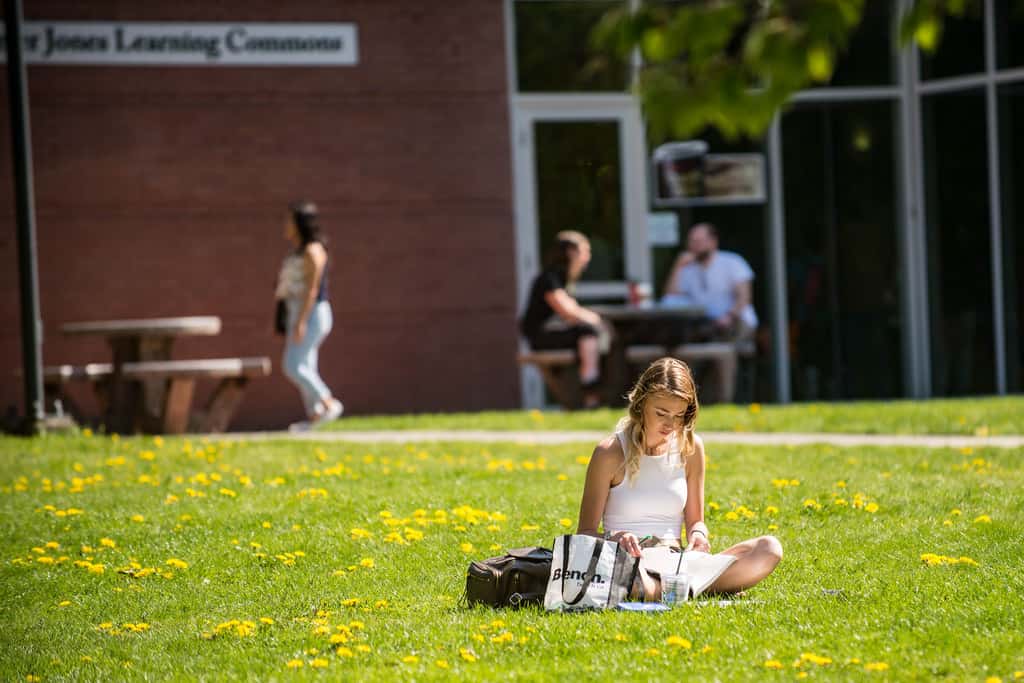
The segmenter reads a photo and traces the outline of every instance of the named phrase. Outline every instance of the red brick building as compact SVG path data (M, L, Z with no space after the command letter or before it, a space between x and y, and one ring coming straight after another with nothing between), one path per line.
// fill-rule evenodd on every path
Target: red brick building
M27 0L25 21L180 22L345 22L357 26L358 64L343 67L31 65L29 72L45 364L107 360L110 353L102 339L62 338L58 328L67 321L214 314L224 321L221 335L179 340L175 358L268 355L275 362L274 376L251 384L235 428L280 426L302 415L298 394L279 371L280 339L271 334L274 278L287 246L282 237L286 205L297 198L312 198L321 207L331 255L330 287L336 327L321 351L321 373L352 413L501 408L519 405L518 374L514 361L516 292L505 38L502 2L455 0L441 12L414 1L303 2L299 5L261 0L227 6L195 1L140 3ZM21 403L22 388L12 373L21 363L16 243L5 83L0 142L0 299L0 355L0 407Z
M651 139L632 89L642 65L593 54L590 35L608 11L629 7L634 0L452 0L446 3L382 0L223 3L24 0L26 21L170 26L350 25L359 37L351 61L331 66L221 64L217 65L31 65L29 71L45 363L104 361L111 356L102 339L62 338L59 327L69 321L189 315L220 315L222 334L179 341L175 358L270 355L277 365L282 341L271 334L274 274L287 247L281 235L287 203L309 197L321 206L333 260L330 281L336 328L321 351L321 373L352 413L461 410L544 405L539 374L516 367L516 315L540 266L540 251L560 229L577 228L590 237L595 255L577 292L596 298L625 290L625 280L649 282L659 294L689 225L706 220L718 226L722 248L743 254L755 273L753 297L760 323L742 400L785 402L1020 393L1024 388L1024 238L1024 133L1023 19L1003 0L949 21L934 55L901 48L896 37L902 3L871 2L828 84L800 92L779 115L762 140L729 140L711 130L698 135L713 154L760 154L766 162L762 198L752 203L695 200L667 206L651 199L653 150L675 139ZM6 100L0 111L0 308L1 410L21 402L18 292ZM273 377L253 383L234 427L280 427L301 414L299 395L276 368Z

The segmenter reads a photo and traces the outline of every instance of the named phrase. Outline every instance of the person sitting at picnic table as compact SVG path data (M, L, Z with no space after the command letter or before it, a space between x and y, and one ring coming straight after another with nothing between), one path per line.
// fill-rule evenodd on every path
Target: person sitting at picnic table
M683 361L673 358L662 358L649 365L630 392L627 416L619 422L616 432L597 444L587 470L576 533L600 536L599 528L603 527L603 537L616 541L630 555L640 558L642 547L667 546L671 548L712 552L704 513L705 445L695 430L699 402L691 372ZM711 593L735 593L753 586L769 575L782 559L782 546L774 536L761 536L735 544L722 552L738 558L707 588ZM660 577L642 570L634 589L638 597L642 586L644 599L660 600Z
M665 305L696 305L705 309L707 319L688 337L691 342L727 342L733 344L752 341L759 321L752 303L752 284L754 273L747 261L737 253L719 249L718 230L711 223L699 223L691 227L687 235L687 249L679 254L667 279L662 300ZM733 400L737 367L736 356L722 356L715 361L716 383L701 382L702 386L717 386L713 398L719 401L729 402ZM698 365L695 369L698 379L703 379L704 369Z
M526 309L520 321L520 329L533 350L576 349L584 408L600 406L600 353L608 344L608 334L598 314L582 306L573 296L575 285L591 260L591 246L587 237L578 231L566 230L556 234L555 243L547 255L545 269L537 276L532 284Z
M322 236L317 207L311 202L296 202L290 205L285 225L285 237L294 248L282 262L275 294L279 301L283 300L286 308L286 320L283 331L286 337L282 363L285 374L300 391L308 420L290 425L293 432L309 429L314 423L336 419L343 413L343 403L334 397L320 376L318 369L318 349L332 329L333 317L328 298L328 253Z

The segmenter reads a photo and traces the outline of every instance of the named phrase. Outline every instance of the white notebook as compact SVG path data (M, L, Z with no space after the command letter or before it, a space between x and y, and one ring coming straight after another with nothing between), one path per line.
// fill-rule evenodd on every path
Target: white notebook
M711 554L698 551L688 550L683 553L683 559L686 565L686 570L691 578L691 591L693 596L701 595L737 558L733 555L721 554ZM660 575L675 573L680 561L680 552L665 545L642 549L643 568L656 572Z

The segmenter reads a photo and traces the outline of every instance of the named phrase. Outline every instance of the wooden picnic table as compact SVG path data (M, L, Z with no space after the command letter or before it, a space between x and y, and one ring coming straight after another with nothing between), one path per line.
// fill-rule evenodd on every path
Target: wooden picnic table
M100 336L105 337L112 351L112 372L108 388L105 422L108 429L117 432L131 432L146 426L147 421L162 421L166 400L167 381L158 378L138 380L125 377L124 370L126 364L142 361L170 361L173 344L178 337L201 335L210 336L220 334L221 320L216 316L188 316L183 317L94 321L66 323L60 330L66 336Z
M632 366L644 365L657 358L671 353L673 349L691 340L696 330L707 319L704 307L692 305L665 305L653 303L648 305L616 304L591 305L587 307L597 313L613 327L614 333L604 370L607 380L607 401L613 405L618 405L633 379Z

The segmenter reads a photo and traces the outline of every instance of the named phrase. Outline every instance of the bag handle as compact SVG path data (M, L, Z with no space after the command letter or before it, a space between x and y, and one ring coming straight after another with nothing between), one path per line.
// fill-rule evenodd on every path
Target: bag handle
M595 538L595 542L594 547L587 571L584 576L584 581L576 598L570 601L565 599L565 589L564 585L568 568L568 564L571 535L566 534L563 538L563 557L562 566L561 589L563 601L567 606L576 605L582 600L590 586L594 577L597 564L601 556L605 540Z

